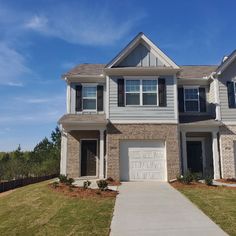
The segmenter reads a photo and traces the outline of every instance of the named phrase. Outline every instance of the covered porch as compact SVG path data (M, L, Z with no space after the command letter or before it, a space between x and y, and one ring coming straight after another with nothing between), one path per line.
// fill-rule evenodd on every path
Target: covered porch
M106 176L106 126L107 122L105 116L105 115L96 114L86 115L71 114L67 114L62 117L59 121L61 128L62 132L61 147L61 174L77 179L104 179Z
M221 178L221 173L219 147L219 140L218 136L219 132L219 122L214 120L209 121L188 123L184 123L180 124L181 150L181 165L182 175L189 171L198 174L201 178L207 177L211 177L215 179Z

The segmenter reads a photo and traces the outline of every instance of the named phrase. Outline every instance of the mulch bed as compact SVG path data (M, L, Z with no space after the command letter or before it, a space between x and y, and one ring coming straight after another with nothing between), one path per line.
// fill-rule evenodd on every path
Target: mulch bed
M112 180L113 181L109 180L106 180L106 182L107 182L109 186L120 186L121 184L121 182Z
M209 189L224 188L236 190L236 188L235 187L225 186L219 186L213 185L209 186L203 183L197 182L191 182L191 184L184 184L178 181L173 181L175 182L170 183L173 187L177 189L190 188L194 188Z
M176 181L175 181L171 183L170 183L173 187L178 189L183 188L204 188L208 189L211 188L215 188L218 186L209 186L205 184L198 182L191 182L191 184L184 184L180 182Z
M217 179L218 182L230 184L236 184L236 179L234 178L230 178L232 179L229 178L227 179Z
M115 196L119 193L117 191L109 190L102 191L98 189L89 189L91 188L85 189L82 187L71 186L71 187L64 184L59 183L56 187L52 184L49 184L49 188L56 192L59 192L64 194L70 197L76 198L99 197L105 198L106 197L117 197Z

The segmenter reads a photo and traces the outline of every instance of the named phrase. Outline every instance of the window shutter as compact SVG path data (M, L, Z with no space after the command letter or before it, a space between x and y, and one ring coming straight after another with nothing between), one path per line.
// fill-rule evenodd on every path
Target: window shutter
M184 88L178 88L178 102L179 112L184 112Z
M159 102L159 106L161 107L165 107L167 106L166 91L166 82L164 78L159 78L158 81L158 90Z
M82 85L77 85L76 88L76 111L82 111Z
M98 85L97 88L97 111L103 111L103 87L102 85Z
M234 82L230 81L228 81L227 84L228 98L228 102L229 108L234 108L236 107L235 102L235 95L234 86Z
M199 94L200 108L200 112L206 112L206 95L205 88L199 88Z
M124 79L119 79L117 80L118 86L118 107L124 107Z

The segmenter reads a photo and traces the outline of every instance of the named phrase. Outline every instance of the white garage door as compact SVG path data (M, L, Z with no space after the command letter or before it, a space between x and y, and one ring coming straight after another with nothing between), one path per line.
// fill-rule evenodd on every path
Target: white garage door
M121 180L126 181L153 180L166 181L166 168L165 147L164 142L158 141L122 141L120 144L120 172Z

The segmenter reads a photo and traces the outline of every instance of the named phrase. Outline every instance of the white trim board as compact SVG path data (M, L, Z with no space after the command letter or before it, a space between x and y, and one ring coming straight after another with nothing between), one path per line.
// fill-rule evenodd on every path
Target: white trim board
M178 124L178 120L110 120L111 123L118 124Z

